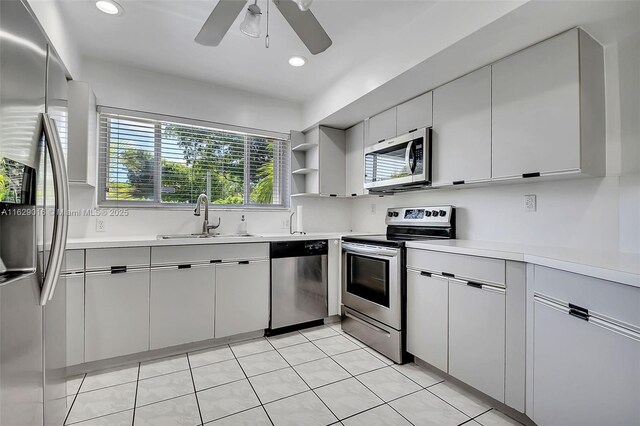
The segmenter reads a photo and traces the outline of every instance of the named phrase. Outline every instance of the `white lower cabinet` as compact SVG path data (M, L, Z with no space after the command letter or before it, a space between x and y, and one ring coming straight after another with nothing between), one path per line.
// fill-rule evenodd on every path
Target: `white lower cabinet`
M116 273L106 271L86 273L85 318L85 361L88 362L130 354L149 350L149 297L150 271L146 269L131 269Z
M533 419L539 426L556 425L640 425L640 333L633 334L611 324L592 317L586 319L571 314L569 308L536 296L534 300L533 405Z
M219 338L242 333L266 329L269 325L270 287L270 269L268 260L221 263L216 265L215 316L215 337Z
M66 305L67 309L66 313L67 355L67 366L80 364L84 362L85 340L85 331L84 327L85 323L84 314L85 303L84 284L84 273L72 274L63 276L66 281Z
M446 278L415 270L409 269L407 273L407 351L443 371L448 372L448 303L449 293L448 282Z
M498 287L483 285L450 279L449 292L449 374L494 398L500 401L504 401L505 356L505 290Z
M213 326L214 314L215 264L187 265L153 268L151 272L150 313L150 350L214 338Z

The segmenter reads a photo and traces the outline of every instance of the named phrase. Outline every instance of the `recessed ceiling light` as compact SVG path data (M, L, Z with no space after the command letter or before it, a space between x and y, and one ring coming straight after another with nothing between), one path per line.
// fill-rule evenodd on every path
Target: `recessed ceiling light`
M305 58L301 56L292 56L288 61L291 66L296 67L300 67L306 64L306 62L307 62Z
M123 10L122 6L112 0L98 0L95 4L98 9L102 12L111 15L118 15L122 14Z

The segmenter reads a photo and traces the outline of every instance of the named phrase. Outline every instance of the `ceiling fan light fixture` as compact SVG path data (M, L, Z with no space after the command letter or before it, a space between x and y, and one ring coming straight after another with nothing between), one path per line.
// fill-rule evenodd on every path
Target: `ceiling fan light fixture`
M124 10L121 5L112 0L99 0L95 2L95 6L102 12L106 14L114 16L121 15Z
M241 32L248 36L255 38L259 38L261 35L261 31L260 27L261 19L262 14L260 9L256 2L248 7L246 13L245 17L243 21L240 26Z
M301 11L305 11L309 10L310 7L313 1L314 0L294 0L295 2L298 6Z
M296 67L301 67L305 65L307 61L304 57L300 56L292 56L288 61L291 66Z

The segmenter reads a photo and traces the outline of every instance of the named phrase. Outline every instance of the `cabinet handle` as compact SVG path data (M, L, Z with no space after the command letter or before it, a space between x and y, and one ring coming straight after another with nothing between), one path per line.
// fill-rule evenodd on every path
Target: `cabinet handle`
M443 272L442 271L441 275L447 277L451 278L455 278L455 275L451 273Z
M377 143L381 143L385 141L385 139L382 139L377 142Z
M464 180L460 180L458 181L454 181L452 182L454 186L455 185L461 185L465 183L465 181Z
M190 264L181 264L183 265L178 265L178 269L190 269L192 265Z
M247 265L251 262L249 261L239 261L238 264L241 265Z
M217 263L221 263L222 261L221 259L218 259L214 260L210 260L211 265L212 264Z
M337 194L329 194L330 197L337 197Z
M352 194L350 195L354 197L358 195L356 193L352 193Z
M418 128L415 128L408 131L408 133L410 133L414 132L418 130Z
M420 274L422 276L431 277L432 275L431 273L423 271L421 271Z
M575 317L585 321L589 321L589 314L579 310L575 309L570 309L569 312L569 314Z
M536 177L540 177L540 172L535 172L531 173L526 173L521 176L524 178L529 178Z
M572 309L583 312L585 314L589 315L589 313L588 309L582 307L571 303L568 303L568 307L571 309Z
M127 266L111 266L110 270L111 272L111 274L126 273L127 271Z
M481 289L483 288L482 284L469 281L468 283L467 281L467 286L473 287L476 288Z

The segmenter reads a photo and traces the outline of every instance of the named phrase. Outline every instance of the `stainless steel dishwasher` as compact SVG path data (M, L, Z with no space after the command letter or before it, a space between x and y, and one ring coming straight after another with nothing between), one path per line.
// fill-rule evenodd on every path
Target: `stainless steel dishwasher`
M328 278L328 240L299 240L295 241L272 242L270 246L271 266L271 330L294 326L324 319L328 314L327 288Z

